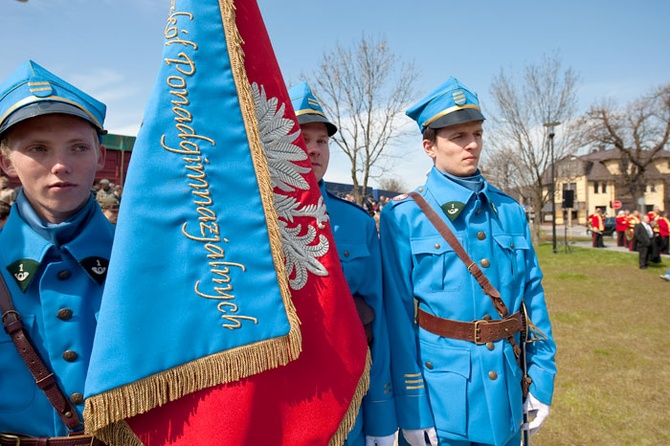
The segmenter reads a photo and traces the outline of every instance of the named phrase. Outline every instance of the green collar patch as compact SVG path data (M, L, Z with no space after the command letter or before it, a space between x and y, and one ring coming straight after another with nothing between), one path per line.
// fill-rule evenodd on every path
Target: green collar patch
M23 293L24 293L34 278L41 263L31 259L20 259L7 266L7 269L10 273Z
M465 203L453 201L441 205L441 208L451 221L454 221L465 207Z
M493 202L490 202L491 207L493 211L496 215L497 217L498 213L497 209Z

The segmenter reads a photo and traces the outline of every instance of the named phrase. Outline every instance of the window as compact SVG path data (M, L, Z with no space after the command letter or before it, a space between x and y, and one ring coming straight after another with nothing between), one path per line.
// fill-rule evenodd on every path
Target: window
M594 194L598 194L599 193L598 186L599 188L599 184L598 182L594 182Z
M602 193L606 193L607 191L607 184L608 183L604 182L603 181L601 189Z

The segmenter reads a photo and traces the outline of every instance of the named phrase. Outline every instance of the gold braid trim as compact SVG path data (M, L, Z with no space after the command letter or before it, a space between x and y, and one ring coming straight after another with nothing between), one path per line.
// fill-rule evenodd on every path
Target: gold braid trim
M247 346L234 348L189 362L182 365L88 398L85 403L84 416L86 431L98 437L110 446L127 446L120 438L105 438L101 430L109 425L148 411L197 391L224 383L232 382L286 364L300 353L300 333L297 329L291 331L288 336L272 339ZM119 431L112 429L114 433Z
M231 382L284 365L298 357L301 351L302 338L299 328L300 322L292 300L283 255L277 214L274 206L272 185L268 167L258 129L251 89L244 65L243 43L235 22L235 11L234 0L218 0L232 68L249 142L252 159L255 169L268 230L270 244L280 291L290 326L290 332L285 336L231 349L205 357L89 398L85 402L84 418L86 431L99 438L110 446L124 446L141 444L124 420L175 400L194 392L221 384ZM360 383L356 395L364 393ZM354 420L355 414L347 417Z
M339 428L329 442L329 446L342 446L349 433L354 426L363 398L369 389L370 379L370 369L372 364L370 350L368 349L366 357L366 362L365 367L354 394L349 407L343 418Z

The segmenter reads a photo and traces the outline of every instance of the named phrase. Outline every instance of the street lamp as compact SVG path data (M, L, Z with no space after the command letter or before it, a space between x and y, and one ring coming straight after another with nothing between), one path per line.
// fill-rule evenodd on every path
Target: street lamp
M555 121L552 122L546 123L543 125L548 128L548 135L550 140L551 172L551 181L550 194L552 206L552 233L553 253L557 254L556 221L555 196L555 168L554 145L555 128L562 123Z

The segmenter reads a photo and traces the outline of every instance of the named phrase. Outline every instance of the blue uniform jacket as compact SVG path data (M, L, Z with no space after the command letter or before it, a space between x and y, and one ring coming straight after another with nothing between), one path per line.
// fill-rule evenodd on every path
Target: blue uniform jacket
M377 228L374 219L369 216L365 210L357 205L328 193L325 188L325 183L321 182L320 186L330 221L339 258L351 293L360 295L375 312L375 317L372 324L373 340L371 346L372 365L370 375L370 388L363 400L362 409L358 414L356 424L348 436L346 444L350 446L364 445L364 435L385 436L394 433L397 429L395 409L391 384L388 334L383 305L380 250Z
M0 233L0 270L12 297L15 308L19 313L33 343L50 370L55 373L59 386L69 400L78 402L75 406L82 420L84 383L89 361L107 266L111 250L114 229L99 209L79 235L56 251L53 244L34 232L20 217L17 210L13 208L6 224ZM7 333L3 329L0 333L0 432L8 431L36 436L57 436L68 435L66 427L34 380ZM24 293L18 285L30 281Z
M521 371L509 342L503 339L489 346L440 337L418 327L414 317L414 300L422 310L442 318L469 322L490 316L494 320L500 318L491 301L467 268L410 197L399 196L384 207L380 223L385 299L392 355L392 373L399 426L404 429L417 429L435 426L440 438L502 445L517 435L522 421ZM528 373L533 381L529 391L542 402L551 404L555 371L555 346L541 282L542 276L532 244L524 210L516 201L487 183L478 194L454 182L433 167L425 185L417 190L450 227L473 261L477 262L484 274L500 292L510 314L518 312L524 299L531 321L548 336L548 340L528 345ZM445 204L454 221L440 207Z

